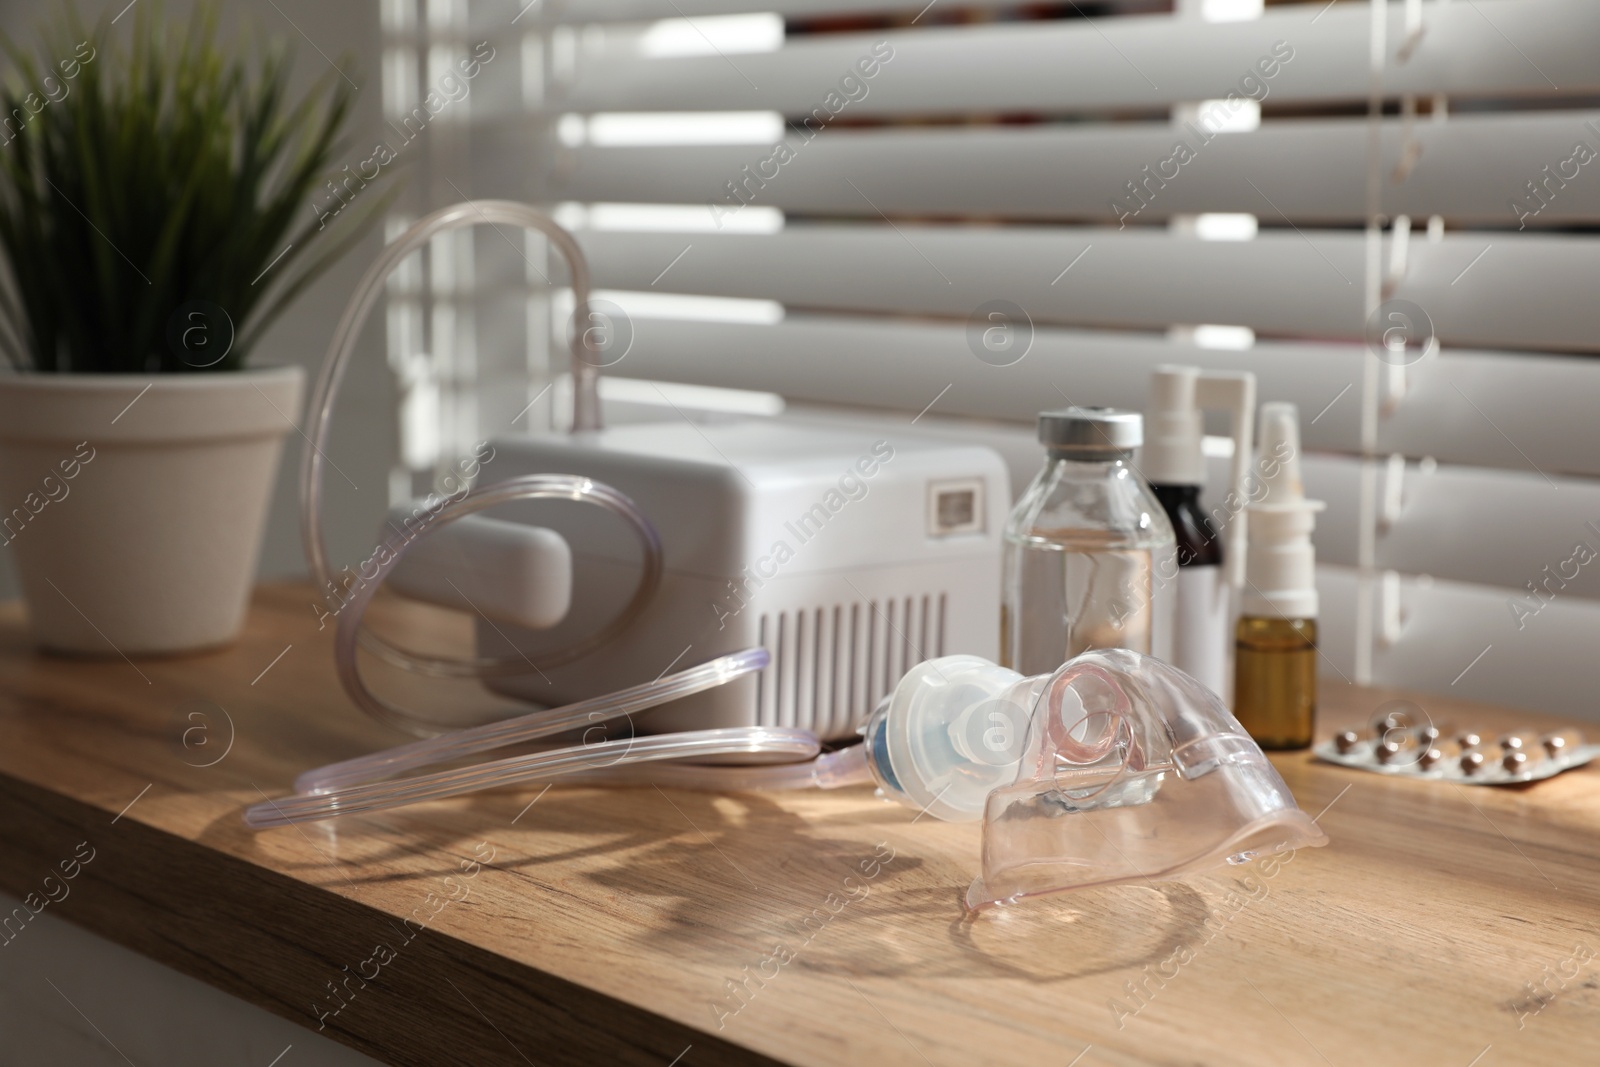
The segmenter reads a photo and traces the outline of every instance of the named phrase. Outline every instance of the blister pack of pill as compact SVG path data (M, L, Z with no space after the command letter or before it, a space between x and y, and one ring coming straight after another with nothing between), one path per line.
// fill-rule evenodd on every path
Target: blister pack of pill
M1579 730L1567 728L1541 734L1536 732L1511 732L1491 738L1471 729L1449 731L1436 726L1406 701L1407 709L1381 709L1364 733L1349 729L1314 747L1313 753L1319 758L1339 765L1391 775L1472 785L1507 785L1544 779L1585 764L1600 756L1600 744L1589 744Z

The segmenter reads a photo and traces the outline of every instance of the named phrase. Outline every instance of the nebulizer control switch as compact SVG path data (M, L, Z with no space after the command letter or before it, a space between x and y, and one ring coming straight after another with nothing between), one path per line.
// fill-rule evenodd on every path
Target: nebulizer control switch
M929 535L935 537L945 537L984 532L985 510L985 481L981 479L964 479L957 481L943 481L932 483L929 490Z

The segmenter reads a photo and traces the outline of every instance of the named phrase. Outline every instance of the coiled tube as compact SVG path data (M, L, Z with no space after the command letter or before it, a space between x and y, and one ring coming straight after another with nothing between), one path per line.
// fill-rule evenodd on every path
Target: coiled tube
M573 431L577 433L601 428L597 383L600 362L589 331L582 326L589 318L589 269L573 235L533 207L510 201L487 200L462 202L425 216L388 245L362 278L337 327L311 398L308 443L301 465L301 537L317 589L332 588L332 575L320 523L332 413L349 357L387 279L406 257L440 234L479 224L523 226L544 233L569 263L575 299L574 331L571 341L574 394ZM623 519L634 531L644 552L637 592L619 615L599 631L563 649L540 655L544 666L570 662L597 649L635 621L659 586L662 565L660 541L651 522L625 494L591 479L565 475L535 475L477 488L437 512L421 536L466 515L515 500L560 498L600 505ZM378 586L407 549L391 549L373 576L366 576L340 611L336 649L339 677L346 691L362 709L387 724L421 736L435 735L450 726L388 703L371 692L360 679L356 648L364 647L393 665L434 676L483 678L530 672L539 669L522 656L453 659L429 656L393 644L360 627L364 612Z

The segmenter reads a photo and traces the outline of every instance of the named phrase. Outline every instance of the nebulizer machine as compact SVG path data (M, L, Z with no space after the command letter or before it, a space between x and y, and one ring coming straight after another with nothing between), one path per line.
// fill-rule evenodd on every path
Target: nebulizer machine
M455 729L380 698L361 679L358 649L396 666L438 677L495 680L587 661L596 676L656 628L672 631L672 615L658 615L674 546L632 497L584 472L525 473L475 486L454 500L430 502L417 533L377 552L337 614L335 652L340 682L357 706L380 721L421 736L409 744L308 771L296 780L296 795L252 805L244 817L256 829L386 809L498 787L555 780L592 785L648 785L716 791L777 790L875 785L882 796L947 821L982 821L982 871L966 897L972 909L1072 888L1174 876L1221 862L1327 842L1259 749L1211 692L1166 663L1126 650L1089 651L1032 678L994 664L995 655L916 655L910 647L884 665L877 697L847 724L860 740L825 750L815 721L713 712L700 722L667 719L671 732L591 740L594 727L736 687L771 667L769 647L732 648L693 666L550 708ZM404 648L362 627L373 594L411 553L492 508L551 500L593 504L638 543L634 564L595 571L610 582L614 614L532 657L520 650L455 660ZM531 207L500 200L457 204L420 220L391 244L367 272L336 332L313 397L309 447L302 468L302 528L318 588L331 587L332 575L319 524L331 408L353 343L388 277L404 258L439 233L481 223L532 228L546 235L569 263L577 324L588 322L588 270L572 235ZM961 531L943 536L930 518L928 566L961 572L977 569L960 555L992 542L972 535L997 528L1007 500L972 498L987 482L977 477L930 482L928 508ZM954 595L938 604L961 620L922 613L924 643L964 622L987 639L961 643L986 650L997 645L998 555L971 604ZM572 334L575 449L603 447L593 335L580 327ZM872 600L865 625L903 636L916 617L914 601L898 595ZM462 762L507 746L572 737L583 739L484 762ZM880 514L860 511L857 532L884 538L896 531ZM532 570L561 581L562 548L547 537L547 558ZM673 472L639 460L653 479ZM412 575L411 588L427 588L426 576ZM935 489L969 496L935 500ZM740 492L758 496L759 476ZM852 518L835 509L829 523Z

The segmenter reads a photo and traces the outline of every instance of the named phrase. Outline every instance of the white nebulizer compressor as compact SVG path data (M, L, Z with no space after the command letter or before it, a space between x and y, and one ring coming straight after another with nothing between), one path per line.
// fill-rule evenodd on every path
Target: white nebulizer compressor
M638 725L650 731L757 725L805 728L825 740L850 736L910 666L957 651L993 658L998 649L999 537L1010 499L1005 463L993 450L898 433L760 420L699 424L680 419L577 434L496 439L482 478L490 480L553 472L591 477L625 494L649 517L662 543L662 584L634 622L602 648L569 663L543 666L542 656L596 631L625 610L639 582L641 552L631 531L605 512L552 500L515 502L440 530L396 568L389 586L410 596L476 613L477 652L486 657L525 657L540 669L488 680L497 692L545 704L567 704L653 680L668 671L746 648L764 646L772 659L764 670L651 711ZM550 611L551 599L571 601L563 614Z
M912 666L954 653L997 657L1002 528L1010 503L1007 467L996 451L888 427L766 419L661 422L601 429L597 385L601 357L590 330L573 330L573 433L505 437L478 451L478 484L459 498L396 508L380 533L374 563L341 601L335 655L342 685L359 707L382 721L424 736L463 725L463 716L433 717L391 704L363 683L356 650L428 676L480 679L491 691L548 706L583 704L742 652L742 666L649 711L634 723L641 733L732 728L791 728L831 741L852 735ZM441 233L481 223L529 227L543 232L570 265L577 323L589 322L587 266L572 236L528 205L476 200L434 212L393 242L368 270L339 325L315 390L302 476L304 544L318 585L337 591L319 523L331 410L355 340L389 276L404 258ZM360 624L379 584L408 597L473 614L476 652L471 658L445 658L402 647Z

